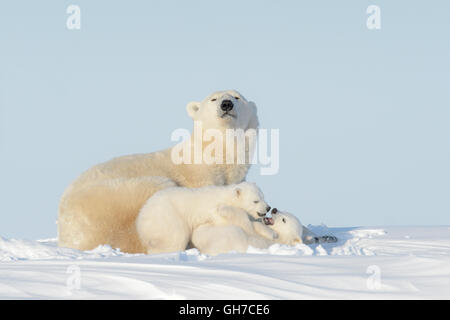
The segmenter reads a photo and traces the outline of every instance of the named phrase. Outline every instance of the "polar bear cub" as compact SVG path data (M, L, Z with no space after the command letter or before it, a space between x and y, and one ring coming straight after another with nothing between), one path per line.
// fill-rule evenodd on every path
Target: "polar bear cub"
M230 224L218 226L208 225L203 225L193 231L192 239L192 243L200 252L212 255L216 255L222 253L226 253L231 251L246 252L249 246L257 248L267 248L271 245L277 243L291 245L299 244L303 243L303 239L305 227L300 222L297 217L290 213L286 212L281 212L274 208L271 217L267 217L263 218L264 223L270 227L276 234L277 238L272 238L265 236L262 232L256 235L248 233L238 226Z
M264 200L264 196L260 189L253 183L244 182L236 185L218 186L211 186L196 188L174 187L159 191L149 198L140 211L136 220L136 227L138 235L147 253L171 252L185 250L188 245L194 230L203 224L223 225L233 223L249 234L256 234L255 224L258 224L259 233L265 233L266 237L274 239L276 235L268 228L259 222L253 222L249 219L249 215L254 218L265 216L271 209Z

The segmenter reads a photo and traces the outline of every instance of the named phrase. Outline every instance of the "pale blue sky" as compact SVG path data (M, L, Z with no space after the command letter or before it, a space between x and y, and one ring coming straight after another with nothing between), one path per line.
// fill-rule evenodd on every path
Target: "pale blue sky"
M184 107L189 101L199 100L213 91L234 88L257 104L262 128L280 128L280 172L273 176L260 176L258 168L253 168L248 178L260 185L271 205L295 213L306 224L324 223L330 226L450 224L450 78L450 3L446 1L316 1L166 1L8 0L0 3L0 195L0 236L36 239L55 236L58 201L65 187L84 170L95 164L120 155L155 151L171 145L170 134L174 129L192 127ZM81 7L81 31L66 30L66 8L71 3ZM371 31L366 28L366 9L371 3L381 6L381 30Z

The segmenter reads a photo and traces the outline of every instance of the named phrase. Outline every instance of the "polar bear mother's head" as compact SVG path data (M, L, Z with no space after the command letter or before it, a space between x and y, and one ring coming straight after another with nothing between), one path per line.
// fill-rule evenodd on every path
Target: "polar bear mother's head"
M215 129L257 129L259 124L257 116L257 111L255 103L247 100L238 92L235 90L229 90L225 91L218 91L213 93L208 96L201 102L190 102L187 106L187 111L190 117L195 121L201 121L204 129L214 128Z

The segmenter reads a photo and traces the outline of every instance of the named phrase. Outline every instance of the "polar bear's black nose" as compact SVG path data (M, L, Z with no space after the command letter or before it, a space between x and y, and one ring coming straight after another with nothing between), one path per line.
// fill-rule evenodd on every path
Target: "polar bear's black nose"
M221 104L221 109L226 112L227 112L233 109L234 106L232 101L230 100L223 100Z

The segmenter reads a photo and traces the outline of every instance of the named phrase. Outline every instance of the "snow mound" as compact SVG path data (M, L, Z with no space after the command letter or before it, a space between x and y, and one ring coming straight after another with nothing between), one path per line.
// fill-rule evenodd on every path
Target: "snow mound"
M74 249L58 247L56 238L52 238L34 241L27 240L7 239L0 237L0 261L35 260L49 260L53 259L60 260L68 260L93 259L124 256L129 257L134 255L121 252L119 249L114 249L107 245L100 246L90 251L81 251ZM334 244L325 244L308 246L303 244L292 246L275 244L266 249L249 248L247 253L252 254L291 255L309 256L313 255L344 254L360 254L365 252L356 249L350 250L333 251ZM201 261L207 259L209 256L200 253L197 249L191 249L174 254L166 254L167 259L174 261ZM324 225L319 226L308 226L318 235L328 235L334 232Z
M103 258L119 256L132 256L129 254L123 253L118 249L114 249L107 245L103 245L89 251L81 251L74 249L64 248L58 247L56 239L50 239L34 241L27 240L7 239L0 237L0 261L32 260L71 259L88 259Z
M389 227L389 233L383 228L329 228L324 224L316 226L307 227L319 236L328 235L335 235L339 240L335 243L325 243L309 245L300 244L293 246L275 244L266 249L261 249L250 247L246 253L250 254L308 256L363 256L408 254L450 254L450 228L446 227ZM7 239L0 237L0 261L35 260L72 260L95 259L115 257L125 257L140 256L122 252L107 245L100 246L90 251L81 251L73 249L58 247L56 238L33 241L27 240ZM162 255L167 259L181 262L202 261L208 259L208 255L201 254L197 249L191 249L176 253ZM437 243L439 236L444 239Z
M386 234L386 231L382 229L367 229L365 230L353 230L349 232L352 235L356 238L371 238L375 236L382 236Z
M308 246L304 245L290 246L276 244L266 249L249 248L247 253L231 253L214 256L207 256L194 249L174 253L151 255L136 255L126 254L107 246L100 246L94 250L82 252L77 250L58 247L55 239L32 241L0 238L0 299L434 299L448 299L450 295L450 230L449 226L437 227L329 228L324 225L308 227L318 235L335 235L339 242Z

